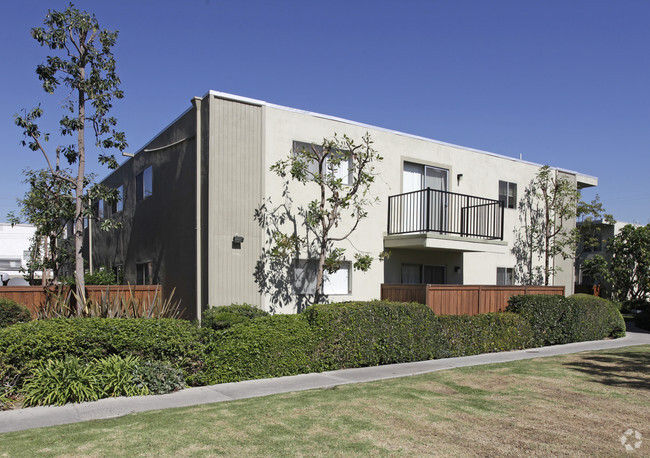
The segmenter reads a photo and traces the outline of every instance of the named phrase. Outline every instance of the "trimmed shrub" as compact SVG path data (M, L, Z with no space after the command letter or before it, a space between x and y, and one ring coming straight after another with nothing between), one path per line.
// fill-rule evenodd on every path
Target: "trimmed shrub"
M435 336L432 338L435 342L434 359L463 356L528 348L533 341L533 331L527 320L517 314L504 312L500 313L489 313L470 316L465 315L455 316L436 316Z
M304 312L316 336L317 342L315 357L316 366L322 370L329 370L423 360L526 348L532 340L532 329L525 319L510 313L496 313L471 316L437 316L425 305L414 303L396 303L381 301L318 305L307 308Z
M137 364L132 373L136 386L148 392L148 394L165 394L185 388L183 373L180 369L175 368L164 362L160 361L145 361Z
M368 302L354 302L312 305L303 312L315 335L316 341L316 351L314 359L318 369L323 370L368 366L430 359L434 356L435 346L430 339L433 331L435 340L435 315L427 306L416 303L398 303L383 301L372 301Z
M306 373L312 370L311 358L314 348L313 334L303 315L273 315L259 318L235 325L221 332L207 331L211 333L212 338L206 349L207 353L202 381L207 384L211 384Z
M203 328L210 328L216 330L221 330L226 329L235 324L241 323L258 317L269 316L269 313L249 304L233 304L229 306L223 306L213 307L203 312L202 321Z
M620 312L620 304L603 298L585 294L575 294L566 299L575 303L577 312L577 327L575 335L576 341L600 340L607 337L618 338L625 336L625 322Z
M17 323L21 323L31 321L32 319L31 315L27 308L19 304L12 300L5 298L0 298L0 329Z
M555 295L521 295L511 297L506 311L521 314L530 324L533 331L533 344L537 346L554 345L589 340L597 340L607 337L620 337L625 335L625 328L624 321L616 305L608 300L588 295L575 295L568 298Z
M112 355L126 356L131 355L147 360L167 361L173 366L182 369L189 383L192 384L196 374L201 370L204 349L203 334L196 326L184 320L168 319L113 319L91 318L71 318L36 321L19 324L0 330L0 366L9 367L12 374L18 375L20 382L30 370L48 359L62 360L68 355L77 357L83 362Z

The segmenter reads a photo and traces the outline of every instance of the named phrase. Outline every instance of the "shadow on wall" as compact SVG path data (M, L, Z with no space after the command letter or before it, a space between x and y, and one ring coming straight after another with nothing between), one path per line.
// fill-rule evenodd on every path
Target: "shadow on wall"
M254 271L254 279L258 286L258 292L270 299L269 312L274 313L281 311L294 311L298 314L314 302L314 294L300 294L296 291L304 291L315 285L313 277L304 275L300 278L296 278L295 267L300 254L299 240L306 240L308 248L312 245L308 240L317 238L315 234L307 232L304 238L299 239L299 227L298 220L304 221L306 216L306 209L299 208L297 212L293 210L293 202L288 192L288 183L285 183L283 192L284 204L274 206L269 198L255 211L254 218L264 230L264 245ZM320 295L320 302L327 302L327 296ZM313 254L309 252L305 254L307 259L311 259Z

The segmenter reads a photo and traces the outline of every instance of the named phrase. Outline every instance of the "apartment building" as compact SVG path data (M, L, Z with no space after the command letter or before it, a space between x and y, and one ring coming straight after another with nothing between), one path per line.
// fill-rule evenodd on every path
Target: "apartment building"
M7 281L11 278L23 279L24 271L30 258L30 250L31 240L34 235L36 230L35 226L26 224L20 224L12 225L9 223L0 223L0 272L4 273L4 280Z
M262 203L278 206L284 202L283 181L269 170L274 163L287 157L298 145L321 144L324 138L345 134L358 140L368 132L383 160L376 165L377 179L370 190L379 200L349 239L336 246L346 249L346 260L341 269L327 279L324 288L331 300L365 300L379 297L381 283L512 284L515 258L510 252L519 221L518 200L526 185L532 180L541 165L512 158L325 115L280 106L257 100L211 91L204 96L194 98L190 107L102 183L120 190L123 201L110 207L99 201L100 213L122 222L122 228L103 233L95 225L91 232L90 254L94 266L121 270L129 283L161 283L166 294L175 288L175 297L181 298L186 317L199 317L204 307L245 302L278 312L295 312L297 304L290 299L299 297L314 285L309 282L296 283L289 274L286 284L261 286L259 279L279 278L259 261L268 244L268 227L261 227L253 216ZM391 253L389 259L374 263L368 272L353 271L351 264L355 250L376 255L383 250ZM574 272L572 260L554 259L561 271L553 279L553 284L566 286L567 294L573 290ZM294 209L315 198L316 186L289 183ZM597 186L597 178L556 167L553 172L570 180L578 188ZM309 259L298 259L288 269L295 277L310 269Z

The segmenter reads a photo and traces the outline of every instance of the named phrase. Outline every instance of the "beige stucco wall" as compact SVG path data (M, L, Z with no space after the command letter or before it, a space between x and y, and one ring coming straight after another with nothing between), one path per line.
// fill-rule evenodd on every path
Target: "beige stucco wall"
M358 141L367 131L372 135L375 149L385 158L377 167L378 176L371 192L381 201L370 209L369 214L349 240L338 245L347 249L347 258L352 259L354 248L376 255L384 249L384 237L386 233L388 196L401 193L403 162L410 161L449 169L449 191L494 199L498 199L498 180L517 183L517 195L518 201L526 186L539 170L539 166L522 161L370 127L359 125L308 113L267 105L265 120L265 148L264 169L268 170L274 162L288 157L294 140L321 144L323 137L346 134ZM514 238L513 230L518 226L518 209L504 209L504 239L508 244L505 254L493 253L473 253L435 252L418 253L414 250L396 250L395 258L384 265L377 261L368 272L353 272L353 292L347 297L337 299L370 299L379 297L379 286L383 281L398 278L399 262L406 262L405 255L412 251L414 261L421 258L432 264L447 264L448 282L457 281L466 284L495 284L497 267L515 267L515 258L510 252ZM289 187L296 205L305 204L315 196L316 186L296 185ZM276 202L281 200L281 180L268 172L264 193ZM569 290L573 284L573 271L570 261L562 262L563 273L555 279L555 284L564 284ZM460 255L462 259L461 278L455 278L454 267ZM463 174L459 181L458 174Z

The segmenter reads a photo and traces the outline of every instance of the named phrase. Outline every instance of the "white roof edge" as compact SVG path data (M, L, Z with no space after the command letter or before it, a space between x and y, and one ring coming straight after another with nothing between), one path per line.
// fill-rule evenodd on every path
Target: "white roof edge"
M343 118L275 104L269 103L265 101L213 90L209 90L203 97L204 98L209 95L219 98L248 104L262 107L265 106L281 110L304 114L306 115L357 126L420 140L446 146L463 149L469 151L525 164L541 167L543 164L537 163L478 149L446 142L390 129L363 123ZM562 172L575 175L578 182L585 187L597 186L599 178L567 169L556 167L551 167ZM148 141L140 148L136 150L136 154L140 153L144 148L193 108L188 106L182 113L160 130ZM104 179L110 177L114 171L111 171Z
M285 106L270 103L260 100L212 90L204 95L212 95L219 98L260 106L266 106L272 108L298 113L353 125L398 135L451 147L458 148L478 153L539 167L544 165L537 163L478 149L454 144L433 139L403 132L376 126L338 117ZM552 167L553 169L576 176L577 181L585 187L597 186L598 182L598 178L575 171L558 167Z

